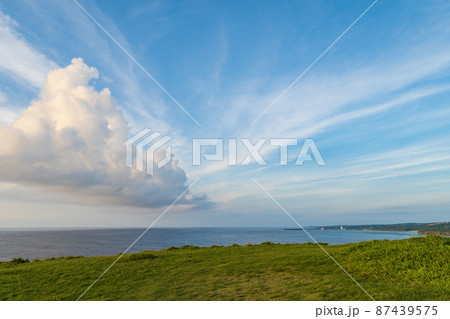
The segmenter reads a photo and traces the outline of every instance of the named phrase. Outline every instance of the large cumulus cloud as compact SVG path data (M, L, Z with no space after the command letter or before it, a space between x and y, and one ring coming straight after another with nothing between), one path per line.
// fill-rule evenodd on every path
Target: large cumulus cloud
M157 207L171 203L186 189L186 176L174 158L152 176L125 167L125 145L128 135L128 127L109 90L105 88L99 92L89 85L89 81L98 77L98 71L84 63L82 59L77 58L67 67L53 70L49 72L39 96L11 125L0 124L0 180L42 188L49 192L61 192L84 203L147 207ZM207 202L206 196L189 193L180 201L186 204L203 204Z

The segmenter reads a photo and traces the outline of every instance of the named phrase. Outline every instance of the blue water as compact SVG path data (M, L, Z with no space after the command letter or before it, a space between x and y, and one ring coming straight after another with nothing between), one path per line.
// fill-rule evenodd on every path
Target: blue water
M0 261L7 261L17 257L32 259L66 256L83 256L114 255L125 251L145 229L115 229L35 230L0 229ZM159 250L174 246L192 245L201 246L243 244L249 243L256 244L267 241L278 243L299 243L312 242L305 232L301 231L284 230L280 228L155 228L149 230L128 252L136 252L144 250ZM332 244L339 244L373 240L387 239L391 240L408 238L419 235L415 232L364 231L342 230L307 230L317 241Z

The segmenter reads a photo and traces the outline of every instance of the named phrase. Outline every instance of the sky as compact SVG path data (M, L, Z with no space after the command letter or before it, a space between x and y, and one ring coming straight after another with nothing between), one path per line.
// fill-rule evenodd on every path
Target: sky
M290 227L295 225L269 194L303 226L448 221L450 202L450 5L447 1L310 1L89 1L88 0L0 1L0 227L147 227L168 208L155 227L246 227L251 226ZM146 127L170 137L171 161L152 176L125 165L126 140ZM202 160L201 165L192 165L192 139L223 138L225 159L221 161ZM305 139L313 139L326 165L317 165L314 155L300 167L294 164ZM248 153L241 139L248 139L254 146L259 139L265 139L260 153L268 165L260 166L254 159L247 165L240 165ZM288 165L279 165L279 147L270 146L270 139L295 138L299 145L288 147ZM238 166L227 163L229 139L237 139Z

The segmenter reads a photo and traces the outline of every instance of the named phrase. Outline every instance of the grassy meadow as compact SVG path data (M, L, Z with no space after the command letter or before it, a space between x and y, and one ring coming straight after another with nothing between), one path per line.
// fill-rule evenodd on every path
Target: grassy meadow
M315 244L278 244L264 243L256 245L199 248L191 246L124 255L105 275L96 285L83 296L82 300L370 300L366 294ZM450 300L450 237L427 236L394 241L375 241L323 247L377 300ZM0 263L0 300L74 300L119 256L101 256L97 257L65 257L27 262L19 259Z

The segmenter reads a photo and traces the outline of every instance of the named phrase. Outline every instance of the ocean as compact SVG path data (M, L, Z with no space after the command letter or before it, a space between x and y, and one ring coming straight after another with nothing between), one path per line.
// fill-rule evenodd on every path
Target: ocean
M0 229L0 261L7 261L19 257L30 259L40 259L65 256L91 256L119 254L127 249L145 229L131 229ZM257 244L269 241L275 243L300 243L313 242L304 231L288 230L281 228L253 228L151 228L128 252L137 252L145 250L161 250L173 246L177 247L185 245L192 245L204 247L215 245L231 245L235 243L241 245L248 243ZM392 240L408 238L419 235L415 232L369 231L341 230L307 230L317 241L332 244L340 244L364 241L385 239Z

